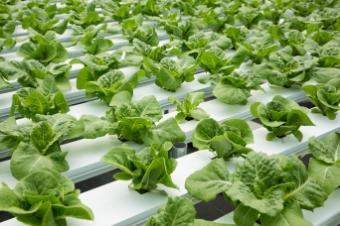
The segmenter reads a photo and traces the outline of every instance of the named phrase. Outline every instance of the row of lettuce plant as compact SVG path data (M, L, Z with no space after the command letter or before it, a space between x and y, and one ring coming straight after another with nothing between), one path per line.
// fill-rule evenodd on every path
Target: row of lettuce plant
M227 162L221 158L214 159L205 167L195 172L187 178L185 184L189 194L199 200L206 201L214 200L218 194L222 194L226 202L234 206L232 217L234 224L218 223L200 219L196 219L196 210L192 201L184 197L169 197L166 205L158 210L157 214L149 218L146 225L150 226L173 225L192 225L198 226L202 225L221 226L246 226L261 225L265 226L292 225L312 226L313 222L308 221L304 216L303 211L311 211L323 206L328 197L340 186L340 174L339 155L340 133L336 132L321 140L312 137L309 141L309 152L311 156L306 166L297 156L269 155L259 152L252 152L244 156L235 163Z
M336 32L318 30L322 28L331 29L336 28L337 22L328 18L319 25L312 26L308 21L318 16L318 5L327 11L335 2L315 3L312 11L303 12L307 8L292 2L285 8L296 12L295 18L282 13L279 14L289 21L281 26L277 25L278 19L268 12L268 4L278 10L282 6L276 2L266 1L265 7L257 5L238 5L237 1L227 4L207 2L203 4L193 3L199 10L193 10L179 4L185 13L199 15L192 18L195 22L184 20L176 12L163 14L159 21L171 37L171 53L177 55L178 60L172 58L168 55L158 56L154 59L146 58L144 53L151 51L152 55L163 48L154 47L159 42L154 29L142 27L137 15L123 17L122 31L134 43L143 46L141 66L147 74L156 76L156 84L168 90L174 91L186 80L191 81L196 64L211 73L208 79L213 83L213 93L219 99L228 104L245 104L252 89L258 89L262 79L266 79L269 83L285 87L300 86L312 77L323 81L327 75L328 80L312 88L307 86L308 94L320 112L332 119L339 105L339 86L337 80L327 81L338 76L338 53L339 47L336 43ZM3 133L5 143L15 144L14 155L30 149L31 155L16 155L16 161L11 160L11 168L13 175L20 180L12 193L8 187L3 186L5 197L11 197L13 206L6 205L4 209L15 214L18 219L26 223L40 225L66 225L65 217L72 216L88 219L92 217L88 210L82 206L76 210L72 209L73 204L79 207L76 190L66 182L62 182L64 194L57 193L52 189L34 189L33 193L25 184L39 184L38 179L44 175L53 174L57 181L64 181L56 171L64 172L69 167L64 161L65 155L60 148L61 141L73 135L94 138L108 133L117 135L122 140L130 140L148 145L145 149L138 153L130 147L116 147L105 156L103 160L114 165L125 164L123 171L117 175L117 179L132 179L132 188L142 192L155 189L158 182L170 187L175 187L170 176L176 165L174 160L169 158L167 153L172 145L166 141L178 142L186 139L175 120L171 119L157 124L162 116L159 105L153 97L146 97L138 102L131 101L133 85L126 83L119 72L114 72L108 67L109 76L87 80L92 73L83 76L88 90L112 106L104 118L84 116L79 120L61 121L69 117L63 113L46 117L38 114L54 114L60 111L67 112L67 105L61 93L51 80L45 79L38 90L23 91L14 98L13 112L18 108L37 123L24 126L17 126L13 118L3 122L11 133ZM251 109L254 116L259 118L269 131L268 140L292 134L301 140L302 135L298 130L301 125L312 125L305 112L290 102L277 97L269 105L254 104ZM227 159L234 155L243 157L254 155L246 146L252 139L251 131L246 124L236 120L229 120L220 124L205 118L201 123L212 123L214 127L212 137L207 141L196 136L196 144L215 151L218 157ZM59 43L54 41L52 31L45 34L33 36L33 43L28 43L18 51L28 59L33 58L46 67L64 60L66 55ZM261 75L260 81L252 74L231 73L247 59L252 69ZM31 156L37 161L43 161L42 170L34 168L20 169L19 165ZM154 1L148 1L147 9L139 10L137 4L132 7L152 17L159 15L161 7L152 7ZM196 118L197 102L191 111L181 110L182 115L177 116L178 121L193 118L202 119L201 114ZM198 25L202 21L213 26L214 30L227 36L214 35L208 36L198 30L205 28ZM258 52L266 48L253 48L259 43L265 43L261 37L266 37L274 43L279 42L277 47L269 45L267 53ZM96 7L92 4L79 14L81 19L78 24L85 29L88 25L88 21L81 21L84 15L90 15ZM258 156L260 160L272 162L290 162L289 166L300 167L294 160L273 160L268 157ZM225 17L219 21L213 22L210 15L219 11L209 11L218 8ZM45 48L48 58L43 58L37 44ZM232 58L227 57L226 49L236 50ZM247 44L247 36L255 32L254 40ZM41 194L54 197L52 201L41 198ZM47 138L42 141L37 139L39 131L45 131L39 136ZM17 207L33 210L31 212L19 211ZM26 109L26 104L32 105L33 113ZM257 209L256 216L268 214ZM306 18L306 23L298 23L300 18ZM67 193L72 197L68 200L64 199ZM58 187L50 181L51 188ZM27 72L25 67L24 72L31 76L32 72ZM53 49L46 42L52 42ZM179 108L182 103L175 102ZM19 101L28 96L28 100ZM240 198L233 202L242 202ZM241 22L241 27L234 25ZM80 87L85 84L79 81ZM230 18L230 10L234 16ZM307 29L307 35L302 34ZM67 129L62 131L65 124ZM33 200L31 194L37 198Z

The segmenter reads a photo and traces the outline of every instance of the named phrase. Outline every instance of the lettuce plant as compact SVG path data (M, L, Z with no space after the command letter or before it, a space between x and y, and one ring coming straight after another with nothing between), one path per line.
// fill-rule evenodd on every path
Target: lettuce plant
M201 50L196 60L200 67L201 67L211 73L214 74L218 73L221 69L221 68L227 64L228 60L224 50L216 46L212 47L209 47Z
M100 36L99 32L105 30L106 28L106 24L103 25L98 27L92 26L87 27L84 31L81 32L82 36L80 40L80 44L84 47L86 53L92 54L95 55L106 51L113 47L113 43L111 40Z
M268 60L262 63L261 67L258 71L262 76L268 80L271 84L288 88L294 86L301 86L302 84L310 79L311 74L310 72L317 62L317 59L314 58L307 54L303 56L293 56L293 49L289 46L284 48L271 54L270 55Z
M143 26L142 23L143 22L140 15L139 15L132 17L123 21L122 24L122 31L123 33L129 40L131 43L134 39L138 39L148 44L153 46L157 46L159 42L159 38L155 28L152 26Z
M253 103L250 108L251 113L254 117L259 119L263 125L269 132L267 135L267 140L272 140L276 138L282 138L291 134L293 134L300 142L304 136L299 129L302 126L313 126L314 124L308 116L308 109L301 107L295 102L287 99L281 96L275 96L272 101L266 104L259 102Z
M31 125L18 125L16 122L15 117L8 117L7 119L1 122L0 123L0 150L2 150L6 148L14 148L22 141L24 141L28 140L29 136L29 132L31 128Z
M37 34L31 36L29 41L21 45L17 53L22 56L26 59L33 59L37 60L46 66L50 63L60 63L65 61L68 57L68 53L61 43L58 42L55 38L55 33L49 30L45 35Z
M336 79L333 79L324 84L312 85L307 85L303 87L304 90L311 101L315 106L312 110L313 113L320 113L328 117L329 119L334 120L336 117L336 113L340 108L340 78Z
M130 77L125 76L121 71L117 70L111 70L118 67L118 60L113 56L95 57L89 55L83 59L77 59L72 63L76 63L79 61L83 63L86 66L80 70L77 77L77 89L85 89L86 95L90 97L97 97L109 104L117 93L124 91L129 92L132 96L133 92L133 89L137 86L139 79L145 75L143 70L138 71Z
M16 42L12 35L14 32L16 27L16 23L14 17L13 19L12 11L10 6L6 4L0 4L0 52L5 48L12 48L15 44Z
M65 19L61 21L57 18L54 17L56 13L57 7L56 9L55 5L52 5L48 6L44 9L36 7L30 8L31 9L26 9L20 13L19 19L21 20L22 26L25 29L31 28L35 30L37 32L41 34L44 34L49 31L53 31L59 34L63 34L67 27L68 23L68 19Z
M220 124L213 119L202 119L197 125L194 131L192 136L192 140L193 146L201 150L204 149L208 149L216 153L216 157L219 158L228 159L234 156L238 156L243 155L251 151L251 149L245 146L253 141L253 136L252 131L246 121L239 119L232 119L224 121Z
M171 118L157 123L162 117L162 111L160 105L154 96L147 96L138 101L129 101L131 97L126 91L123 95L117 96L117 101L112 101L116 105L106 112L106 118L109 122L114 124L115 129L114 133L122 140L126 140L133 141L137 143L143 143L147 145L164 143L165 141L178 142L184 141L185 135L178 125L175 119Z
M276 44L272 36L267 32L262 30L263 31L257 30L253 30L249 32L249 38L243 42L242 41L242 46L247 49L248 53L249 56L252 61L256 63L261 63L262 60L267 58L271 53L278 49L278 44Z
M70 111L66 100L63 94L57 87L54 78L47 76L42 82L40 86L36 88L32 88L28 87L19 89L12 97L11 116L18 112L24 117L34 119L37 114L45 115L49 115L59 113L59 112L64 113Z
M8 80L16 80L24 87L38 87L40 82L47 76L52 76L55 80L57 86L62 90L68 90L70 86L68 81L69 77L70 65L62 63L58 64L52 63L46 66L36 60L30 59L29 60L15 61L4 61L0 62L0 74L6 78L3 83L0 80L0 88L3 87L10 86Z
M114 69L117 69L119 65L119 61L118 60L115 56L109 55L96 56L87 54L83 57L74 59L70 62L74 64L79 63L80 63L84 65L84 67L78 72L77 77L77 88L80 89L84 89L88 81L95 81L101 76L110 71Z
M85 28L89 26L98 24L104 21L104 17L99 14L96 10L96 3L92 2L88 4L80 4L79 6L78 2L75 2L74 6L73 6L76 11L70 15L69 22L76 25L80 26L83 28ZM79 10L81 11L77 12L77 6Z
M11 172L14 177L19 180L24 177L31 173L42 170L47 169L54 170L60 172L64 172L68 170L69 166L65 159L67 152L62 152L60 147L59 140L67 131L59 130L57 134L48 122L44 121L38 123L33 126L30 132L30 142L21 142L16 148L13 152L12 157L10 163Z
M309 171L310 175L318 181L323 187L326 193L330 194L336 189L340 186L340 155L339 157L340 149L340 132L336 132L330 134L325 138L321 140L314 137L309 140L309 150L312 155L312 158L309 163Z
M127 90L132 96L133 89L138 83L139 78L138 74L136 74L130 78L126 78L122 72L118 70L113 70L106 73L100 77L95 81L90 81L86 82L85 87L86 95L90 97L96 96L108 104L110 103L115 94L119 93L120 91Z
M135 50L144 57L146 57L152 60L157 62L161 61L162 58L166 57L168 45L167 44L163 45L153 46L146 43L138 39L134 39L132 44L133 44Z
M78 196L80 190L76 190L72 181L66 177L55 171L49 170L41 170L32 173L21 179L12 191L5 183L0 189L0 211L8 212L15 216L17 220L25 224L35 226L47 226L54 225L63 226L67 225L66 218L71 217L89 220L93 219L92 211L79 200Z
M186 20L182 20L179 16L179 19L176 14L170 14L168 17L161 21L162 24L168 35L170 35L170 39L175 39L175 38L184 40L188 40L189 37L194 34L198 32L200 27L200 21L198 20L194 20L190 19Z
M187 39L189 40L184 40L184 45L183 50L185 51L189 50L192 52L198 52L202 49L212 47L217 47L222 49L225 50L231 47L231 40L225 36L214 32L210 34L207 34L203 32L197 32L192 35Z
M150 217L145 225L146 226L168 226L172 225L187 226L232 226L234 225L217 223L200 219L195 219L196 215L196 211L194 205L192 201L188 199L183 197L178 196L176 197L169 197L167 202L164 206L159 209L155 215Z
M1 140L0 150L6 148L15 149L20 142L29 143L31 139L38 139L31 137L32 129L40 123L43 122L47 122L50 126L52 128L53 134L58 134L58 139L61 144L63 141L73 139L82 136L85 132L83 119L84 115L78 120L72 116L62 113L58 113L53 115L35 115L35 123L27 123L18 125L14 117L10 117L0 123L0 142ZM88 127L91 127L92 123L88 122Z
M172 173L176 167L176 160L168 157L169 156L168 152L172 147L172 143L168 142L161 144L155 144L145 148L138 152L133 148L127 145L115 147L108 152L102 159L103 162L110 164L122 170L114 175L114 179L125 180L132 180L130 187L135 190L142 193L156 189L158 184L162 184L168 187L177 188L171 178Z
M227 104L232 104L230 105L238 104L245 105L249 96L251 95L251 90L261 89L262 78L255 74L250 72L242 73L233 72L233 73L221 77L217 83L213 88L213 95L219 100Z
M105 0L102 0L98 1L101 7L107 15L114 19L116 21L121 22L126 19L132 16L133 12L131 9L132 7L133 9L133 2L124 2Z
M192 92L194 93L189 93L184 99L182 102L179 100L173 97L168 97L169 101L176 105L176 109L178 112L175 117L176 121L180 123L193 119L198 121L205 118L208 118L209 116L203 109L199 108L198 109L199 104L203 102L205 97L205 93L203 92Z
M340 78L340 68L330 67L317 67L312 70L312 75L314 80L315 80L319 83L326 83L331 80Z
M222 193L235 207L233 214L233 218L236 225L251 226L257 222L261 225L266 226L284 225L288 222L292 222L308 226L313 225L305 219L301 210L312 210L323 205L328 196L319 182L309 174L303 163L296 156L269 156L262 153L250 152L243 161L238 162L233 172L229 172L226 162L222 159L215 159L202 169L194 173L187 178L185 185L190 194L201 200L208 201L215 199L218 194Z
M323 67L339 67L340 63L340 48L338 42L339 44L340 39L338 37L331 40L325 44L321 47L320 48L318 52L319 60L319 65Z
M156 85L166 90L174 92L180 87L183 82L189 82L194 80L194 75L196 71L197 66L194 59L191 57L185 55L175 59L170 57L166 57L162 59L159 63L157 63L146 58L144 60L143 66L154 75L156 76L156 82L155 80Z

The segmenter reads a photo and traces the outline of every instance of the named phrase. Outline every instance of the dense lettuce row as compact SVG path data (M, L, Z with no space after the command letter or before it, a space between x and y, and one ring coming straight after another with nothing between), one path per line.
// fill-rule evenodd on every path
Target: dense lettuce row
M0 125L0 150L11 149L10 171L19 183L12 189L5 185L0 188L0 210L10 212L20 221L26 224L47 226L66 225L66 217L93 219L92 213L78 198L79 192L68 178L60 175L69 169L65 152L61 147L63 143L76 139L94 139L112 134L121 141L143 144L142 150L125 144L113 147L101 160L121 170L113 176L119 180L131 180L130 187L141 193L158 189L159 184L173 188L177 187L170 176L176 167L176 160L168 156L173 144L185 141L186 137L179 124L193 120L199 121L192 135L193 146L199 150L208 149L216 155L210 164L187 179L186 187L191 195L207 202L222 192L235 207L234 218L236 225L247 226L259 222L265 226L279 225L285 219L304 225L311 225L303 217L301 209L311 210L322 205L325 199L339 186L339 133L334 133L324 140L310 139L310 150L312 157L307 168L294 156L267 156L247 147L253 140L253 134L247 122L241 119L231 119L221 122L215 121L199 106L207 96L200 92L190 93L182 100L170 97L169 101L176 107L177 117L163 120L163 108L151 93L136 101L133 92L141 81L148 79L163 90L175 93L183 84L195 81L209 84L213 97L227 105L246 105L254 90L261 90L264 84L290 89L302 89L314 106L312 111L335 121L340 102L340 6L338 1L272 0L184 1L154 0L132 1L104 0L95 1L71 0L57 2L50 0L8 0L0 3L0 91L11 89L15 81L20 85L13 96L10 114ZM249 110L269 132L267 140L279 139L293 135L301 142L303 136L299 127L315 125L307 114L309 110L279 95L268 103L253 102ZM195 211L190 201L173 197L159 213L148 221L147 225L197 225L221 225L214 223L195 219ZM82 91L90 98L97 98L107 106L106 114L100 117L85 114L77 119L67 114L70 108L67 94ZM242 159L233 172L229 172L224 162L234 158ZM125 67L133 67L135 71L132 76L123 73ZM123 38L128 44L120 46L113 37ZM17 124L18 116L27 118L29 122ZM71 80L75 75L77 91L72 88ZM16 52L17 58L11 60L10 52ZM28 38L22 39L20 32L26 32ZM178 219L177 210L183 218ZM71 49L80 48L80 53Z

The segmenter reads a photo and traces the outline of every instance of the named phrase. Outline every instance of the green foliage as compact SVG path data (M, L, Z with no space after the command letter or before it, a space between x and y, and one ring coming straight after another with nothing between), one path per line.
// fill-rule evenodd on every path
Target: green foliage
M137 16L132 17L123 21L122 24L122 31L125 36L132 42L133 39L138 39L148 44L153 46L157 46L159 42L159 38L155 28L152 26L146 26L142 24L143 22L141 15L137 15Z
M26 141L28 137L29 132L31 128L31 125L17 125L16 121L14 117L10 117L5 120L1 122L0 123L0 149L2 150L6 148L14 148L22 141Z
M16 43L15 39L12 36L15 30L16 26L16 22L14 18L13 17L11 7L6 4L0 3L0 52L4 49L12 48Z
M57 9L56 5L49 5L44 9L36 7L31 7L33 8L26 9L20 13L20 18L22 25L24 29L32 28L33 29L37 32L41 34L44 34L49 31L53 31L59 34L63 34L67 27L68 23L68 19L63 20L61 21L53 16L57 13Z
M80 40L80 44L84 45L85 52L91 54L95 55L106 51L113 47L113 43L111 40L100 36L99 32L105 30L106 28L106 24L103 25L98 27L92 26L87 27L82 33L83 33L82 37Z
M17 53L22 56L26 59L33 59L37 60L46 66L50 63L60 63L65 61L68 57L68 53L61 43L55 40L55 33L49 30L45 35L37 34L31 36L29 41L21 45Z
M28 87L19 89L12 97L11 116L18 112L24 117L28 118L35 119L37 114L45 115L49 115L59 113L59 112L64 113L70 111L66 100L63 94L57 87L54 79L48 76L44 78L44 79L38 88L32 88Z
M226 163L221 159L216 159L210 162L207 166L188 177L185 185L190 194L201 200L208 201L215 199L217 194L223 193L226 198L231 201L236 208L233 215L236 225L251 226L257 221L264 225L272 226L277 225L294 225L297 221L302 225L311 226L312 224L303 218L302 209L312 210L318 207L322 206L328 195L324 190L324 185L320 183L313 175L309 173L303 163L296 156L270 156L261 153L251 152L246 157L244 161L238 162L233 173L229 173Z
M176 59L169 57L165 57L158 63L149 59L150 58L145 58L144 61L143 66L154 75L156 76L156 82L155 80L156 85L165 89L166 90L174 92L180 87L183 82L189 82L194 80L194 75L196 71L197 66L194 59L192 57L184 55Z
M70 88L69 81L68 82L69 77L70 65L61 63L59 64L54 64L52 63L46 66L36 60L30 59L29 60L17 61L4 61L0 62L0 73L6 80L0 80L0 87L9 87L10 85L7 80L16 80L24 87L38 87L41 82L45 77L50 76L54 78L57 86L62 90L67 90Z
M196 211L193 204L191 200L183 197L172 197L174 198L169 197L167 203L157 211L157 214L149 218L145 226L170 226L174 225L183 226L232 226L234 225L221 224L205 220L195 219Z
M80 70L77 77L77 89L85 89L87 96L91 97L95 96L99 98L108 104L110 104L116 94L124 91L129 92L132 97L133 94L133 90L138 83L139 79L144 76L144 71L138 71L130 77L125 76L120 70L111 70L117 67L117 61L115 57L106 56L104 57L95 57L89 55L80 61L86 66Z
M208 149L216 153L217 158L222 158L226 160L234 156L239 156L247 153L251 151L251 149L245 146L253 141L253 135L251 130L247 122L241 119L230 119L225 121L220 124L213 119L204 119L199 122L194 131L192 136L192 140L193 146L201 150L204 149Z
M131 96L127 95L127 97L122 97L125 101L119 102L117 101L114 107L107 111L106 116L107 120L115 125L115 129L114 133L118 135L119 139L133 141L139 143L143 143L147 145L164 143L165 141L178 142L184 141L185 135L178 125L175 119L171 118L157 123L162 117L162 111L160 105L154 96L147 96L138 101L130 101Z
M132 180L130 187L140 192L150 191L156 189L158 184L162 184L168 187L177 188L171 178L172 173L176 167L176 160L168 157L168 153L173 145L169 141L162 144L155 144L145 148L138 152L133 148L126 145L115 147L108 152L102 159L103 162L110 164L118 168L122 171L114 175L115 179L126 180Z
M14 177L19 180L24 177L33 172L40 171L46 169L57 170L55 171L62 172L68 170L68 164L65 159L67 152L62 152L60 147L59 140L64 134L66 131L59 130L57 134L54 130L53 132L53 128L48 122L44 121L36 124L32 127L30 134L30 142L22 142L17 146L12 155L11 162L10 161L11 172Z
M313 126L314 124L310 119L307 114L308 112L306 108L300 106L295 102L291 100L286 99L281 96L275 96L271 102L265 104L258 102L252 104L250 108L251 113L255 118L259 118L264 127L269 131L267 136L267 140L272 140L276 138L282 138L291 134L293 134L300 142L304 136L299 130L300 126Z
M304 90L311 101L315 106L312 110L313 113L320 113L324 115L328 118L332 120L336 119L336 113L340 108L340 78L336 78L338 79L333 79L324 84L312 85L307 85L303 87Z
M322 140L317 139L313 137L309 141L309 150L313 157L310 161L309 166L309 171L312 177L316 179L323 187L326 193L331 194L334 190L340 186L340 160L339 156L340 150L340 132L336 132L330 134Z
M245 105L249 96L251 95L251 90L256 90L261 88L262 79L258 76L254 74L249 72L245 73L239 73L233 72L233 73L221 77L219 82L214 86L213 91L214 96L219 100L227 104L235 105L236 104Z
M200 103L204 101L205 96L205 92L192 92L194 93L190 93L181 101L173 97L168 97L169 101L176 105L176 109L178 112L175 117L177 121L177 122L182 123L186 121L186 120L190 120L192 119L200 121L201 119L208 118L209 116L203 109L199 108L198 107Z
M96 12L96 4L97 3L93 2L87 4L86 3L84 7L80 7L85 4L80 4L80 5L76 3L75 5L74 3L74 7L77 8L78 6L78 10L76 9L74 13L72 13L69 19L69 22L76 25L83 27L81 28L86 28L89 26L98 24L102 22L103 22L104 18ZM79 9L80 9L80 12L77 12Z
M271 83L271 84L288 88L294 86L301 86L305 82L309 80L311 76L310 72L316 64L316 59L312 57L307 54L303 56L293 56L293 51L291 47L287 46L287 47L272 53L267 61L263 62L261 66L257 71L259 73Z
M17 220L25 224L35 226L66 225L66 218L71 217L89 220L93 220L93 215L90 209L81 202L78 197L79 191L75 189L73 182L55 171L47 170L40 170L32 173L21 179L12 191L7 185L3 184L0 190L0 210L8 212L15 216Z

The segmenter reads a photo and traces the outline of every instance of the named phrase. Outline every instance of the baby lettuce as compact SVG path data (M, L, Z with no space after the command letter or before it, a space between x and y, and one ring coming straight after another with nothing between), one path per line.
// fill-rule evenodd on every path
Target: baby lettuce
M271 83L271 84L288 88L294 86L301 86L305 82L309 80L311 76L311 71L314 66L316 66L317 60L309 55L308 54L301 56L293 56L293 49L289 46L288 46L280 50L271 53L268 60L263 62L260 68L257 72L259 73Z
M278 49L278 44L276 44L273 38L269 33L264 30L260 30L254 29L249 32L249 37L248 39L241 43L242 47L246 49L249 57L254 63L261 63L263 59L267 59L270 54Z
M57 87L55 81L51 76L46 76L39 87L35 88L26 87L20 89L12 96L11 116L18 112L24 117L34 119L37 114L45 115L49 115L59 113L59 112L64 113L70 111L66 100L63 94Z
M59 34L63 34L67 27L68 21L68 19L60 20L57 18L55 18L56 11L57 9L55 5L51 5L44 8L46 9L36 7L30 8L25 9L24 11L20 12L19 18L22 24L22 27L25 29L31 28L37 32L41 34L44 34L49 31L53 31Z
M77 89L85 89L87 96L91 97L95 96L100 98L109 105L115 95L123 91L127 91L132 95L134 89L138 83L139 79L143 77L145 73L143 70L138 71L133 75L129 77L125 76L121 71L112 69L118 68L118 60L113 56L105 55L101 57L98 56L86 55L86 57L79 59L74 60L73 63L82 62L85 66L79 72L77 78Z
M83 28L85 28L89 26L98 24L104 21L104 17L99 14L96 11L96 3L92 2L88 4L78 4L77 1L74 5L75 8L78 8L78 12L77 9L70 15L69 22L76 25L80 26Z
M177 196L178 197L169 197L166 205L162 207L158 210L156 215L150 217L145 225L146 226L169 226L173 225L180 226L234 226L229 224L222 224L204 220L199 219L195 219L196 215L196 211L194 205L192 201L186 198Z
M138 39L148 44L153 46L157 46L159 42L159 38L155 28L154 26L147 26L143 25L143 20L141 15L140 14L125 20L122 23L122 32L129 40L131 43L134 39Z
M59 172L64 172L68 170L69 166L65 159L67 152L62 152L60 147L59 140L64 134L67 131L59 130L57 134L48 122L44 121L38 123L33 126L30 132L30 142L21 142L16 148L13 152L12 157L10 163L11 172L14 177L19 180L24 177L33 172L39 171L44 169L48 169L55 170Z
M106 51L113 47L113 43L111 40L100 36L99 32L105 30L106 28L106 24L103 25L98 27L92 26L87 27L84 31L80 32L82 33L82 37L80 40L80 44L84 46L85 52L91 54L95 55Z
M69 77L70 65L68 64L60 63L56 64L52 63L46 66L36 60L30 59L29 60L15 61L4 61L0 62L0 74L5 78L4 83L0 82L0 90L2 86L3 87L10 86L7 80L15 80L24 87L38 87L40 82L47 76L52 76L55 80L58 87L62 90L67 90L70 88L69 81L68 82Z
M5 183L0 189L0 211L8 212L15 216L17 220L25 224L35 226L47 226L54 225L63 226L67 225L66 218L71 217L89 220L93 220L93 215L90 209L82 203L78 197L80 191L75 189L73 182L66 177L55 171L49 170L40 170L32 173L21 179L12 191Z
M67 51L62 44L57 41L55 37L55 33L49 30L45 35L37 34L31 36L28 42L22 44L18 50L18 55L22 56L26 59L33 59L37 60L46 66L50 63L60 63L65 61L69 55Z
M146 58L144 60L143 66L154 75L157 77L155 83L160 87L166 90L174 92L180 87L183 82L189 82L194 80L194 75L196 71L197 66L195 61L192 57L185 55L175 59L170 57L165 57L158 63L157 63Z
M340 78L336 78L338 79L333 79L324 84L312 85L307 85L303 87L304 90L311 101L315 106L312 110L313 113L320 113L328 117L329 119L334 120L336 117L336 113L340 108Z
M261 89L262 78L255 74L250 72L242 73L234 72L228 75L222 75L217 84L213 88L213 94L216 98L224 103L233 105L238 104L245 105L249 96L251 95L251 90Z
M88 81L96 81L99 77L112 70L118 68L119 62L115 56L109 55L96 56L87 54L83 57L74 59L70 62L74 64L79 63L80 63L84 65L84 67L78 72L77 77L77 88L80 89L84 89Z
M312 158L309 163L309 171L310 175L318 181L323 187L325 192L329 194L340 186L340 159L339 155L340 151L340 132L330 133L325 139L319 140L314 137L309 140L309 150L312 155Z
M83 115L78 119L77 119L70 115L63 113L59 113L52 115L35 115L33 123L26 123L18 126L14 117L10 117L0 123L0 150L7 148L14 150L16 149L20 142L28 144L33 143L32 139L38 139L35 137L30 137L36 127L41 128L39 127L48 128L41 132L44 132L53 134L49 137L55 138L55 142L60 144L66 141L80 138L93 139L104 136L107 134L113 134L115 130L115 125L106 120L104 117L98 117L91 115ZM41 126L40 123L48 123L48 125Z
M146 57L154 61L159 62L162 58L166 57L167 53L168 44L161 45L155 46L150 45L138 39L134 39L132 45L133 43L134 49L135 51L144 57Z
M251 152L246 156L245 160L238 163L235 168L234 172L229 172L227 165L223 159L215 159L202 169L197 171L187 178L185 185L190 194L201 200L208 201L215 199L217 194L221 193L236 206L233 216L234 221L237 225L244 226L250 226L254 225L256 221L265 226L272 226L288 224L294 225L297 221L299 225L309 226L313 225L303 217L302 209L312 210L318 207L322 206L328 195L316 179L310 176L304 164L295 156L271 156L261 153Z
M8 117L7 119L1 122L0 123L0 150L2 150L6 148L15 148L21 141L25 141L27 140L29 136L28 135L31 128L31 125L18 125L16 122L15 117Z
M168 187L177 188L171 178L171 174L175 169L177 164L175 159L168 158L168 153L172 147L172 142L166 142L162 144L155 144L145 148L138 152L133 148L127 145L115 147L108 152L102 159L103 162L110 164L118 168L122 171L115 174L113 178L121 180L132 180L130 187L139 192L144 192L156 189L158 184L162 184Z
M15 44L16 42L12 35L14 33L16 26L16 22L14 17L13 19L11 7L9 5L0 3L0 53L3 49L12 48Z
M243 155L251 151L251 149L246 147L246 145L253 142L253 136L252 131L246 121L239 119L232 119L224 121L220 124L213 119L204 119L199 122L194 131L192 136L192 140L193 146L201 150L204 149L208 149L216 153L216 158L222 158L226 160L234 156L238 156Z
M131 11L132 6L132 2L123 2L107 0L102 0L98 1L105 14L106 14L115 20L119 22L122 22L123 20L128 18L132 16L133 11Z
M300 126L313 126L314 124L308 116L308 109L300 106L296 102L287 99L281 96L275 96L271 102L265 104L258 102L252 104L250 108L251 113L255 118L259 118L264 127L270 132L267 135L267 140L272 140L276 138L282 138L291 134L293 134L300 142L304 136L299 130Z
M168 17L161 21L162 24L167 33L170 37L171 40L175 39L175 38L183 40L188 40L189 37L194 34L198 32L201 26L200 27L200 22L198 18L185 20L182 20L180 16L176 17L178 15L174 14L170 14Z
M222 49L216 46L212 46L214 47L209 47L201 50L196 60L200 67L201 67L211 73L214 74L218 73L221 69L222 67L226 65L228 60L226 55L225 50Z
M187 121L185 120L190 120L192 119L200 121L201 119L208 118L209 116L203 109L199 108L198 109L199 104L203 102L205 97L205 93L203 92L192 92L194 93L189 93L184 99L182 102L179 100L173 97L168 97L169 101L176 105L176 109L178 112L175 117L176 121L180 123Z
M307 50L313 55L317 57L318 57L318 66L323 67L332 67L336 68L339 67L340 63L340 48L338 44L340 40L336 35L321 30L319 31L314 33L311 38L307 39L304 45L306 50Z
M114 133L122 140L126 140L133 141L137 143L143 143L147 145L155 144L161 144L166 141L177 142L185 141L185 135L178 125L175 119L171 118L157 123L162 117L162 111L159 103L154 96L148 96L144 97L138 101L130 101L131 96L127 92L123 92L113 100L114 106L106 112L106 120L115 125L115 129Z
M340 68L328 67L315 67L312 71L312 78L318 82L319 83L326 83L330 80L340 78Z

